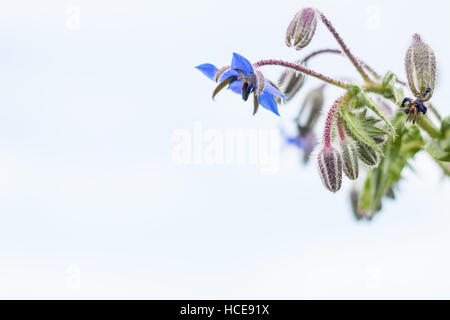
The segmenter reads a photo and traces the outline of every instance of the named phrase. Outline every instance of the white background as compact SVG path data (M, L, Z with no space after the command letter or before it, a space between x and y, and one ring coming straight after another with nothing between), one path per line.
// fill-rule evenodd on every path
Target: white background
M335 195L324 189L314 166L301 167L297 150L282 147L278 174L262 175L257 167L248 165L177 165L171 160L173 131L180 129L192 130L194 121L200 120L204 128L225 129L276 128L294 116L302 97L280 108L281 120L264 109L252 118L252 106L230 92L221 93L214 102L210 99L214 84L193 67L206 61L222 66L230 62L232 52L238 52L252 61L265 58L295 59L299 53L284 46L284 32L294 13L312 1L22 1L2 0L0 8L0 298L256 298L450 298L450 237L449 180L442 180L438 169L425 153L413 161L417 173L407 172L396 201L386 201L383 211L370 222L357 222L351 214L348 197L351 184L345 179L342 190ZM330 18L353 52L382 72L392 70L404 79L403 58L413 33L418 31L438 56L440 75L433 101L442 114L450 114L446 87L450 80L449 3L441 1L313 1ZM310 67L334 77L347 76L359 79L352 66L341 57L325 56L312 62ZM338 46L321 24L315 38L305 52L318 48ZM266 67L266 75L276 79L280 71L277 67ZM80 9L80 26L71 24L70 15ZM340 91L327 89L327 107ZM317 80L309 79L304 92L320 84Z

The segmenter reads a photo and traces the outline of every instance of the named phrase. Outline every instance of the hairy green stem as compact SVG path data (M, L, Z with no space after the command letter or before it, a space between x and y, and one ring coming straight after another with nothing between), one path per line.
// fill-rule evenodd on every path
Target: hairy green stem
M421 117L420 121L418 121L418 126L419 124L420 128L427 132L430 136L434 138L438 138L441 137L441 132L431 121L428 117L424 115L425 116Z

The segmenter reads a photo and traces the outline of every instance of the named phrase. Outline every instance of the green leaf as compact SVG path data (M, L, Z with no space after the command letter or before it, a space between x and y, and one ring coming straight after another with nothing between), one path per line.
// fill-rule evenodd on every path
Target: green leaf
M362 88L356 85L350 84L348 86L347 84L348 93L356 98L357 104L360 105L364 105L366 106L378 115L387 125L393 137L395 137L396 134L395 129L391 123L384 114L376 105L370 98L370 97L366 95Z
M446 162L450 161L450 152L448 143L447 139L433 139L425 146L426 150L431 156L437 160Z
M382 83L382 88L381 92L385 98L389 99L394 100L397 105L400 105L404 98L404 93L402 88L400 87L395 87L396 82L397 80L397 76L392 72L390 71L389 70L383 78Z
M441 131L444 137L450 135L450 116L448 116L444 118L441 123Z
M400 88L393 88L392 93L393 93L393 97L395 101L396 104L399 105L401 104L405 96L404 93L403 88L399 87Z
M366 103L367 107L376 113L387 125L390 130L393 137L395 137L396 133L395 129L391 123L384 114L385 113L381 112L372 100L367 96L365 96L366 98Z
M367 176L361 193L360 194L358 202L358 207L361 211L372 212L373 202L375 190L373 181L372 170L367 171Z
M370 131L374 129L366 124L361 117L350 112L345 110L340 110L339 114L342 121L345 127L352 136L356 140L364 144L373 149L378 153L382 153L382 151L371 136Z
M382 83L382 85L386 87L390 87L394 86L397 80L397 76L391 71L388 71L383 78Z
M387 196L390 189L400 180L403 169L408 165L408 161L422 148L424 142L419 129L415 126L409 128L405 126L401 115L394 117L394 122L398 135L397 140L389 139L384 146L384 156L377 167L369 169L368 174L361 193L359 199L358 207L367 212L375 213L380 208L383 197Z

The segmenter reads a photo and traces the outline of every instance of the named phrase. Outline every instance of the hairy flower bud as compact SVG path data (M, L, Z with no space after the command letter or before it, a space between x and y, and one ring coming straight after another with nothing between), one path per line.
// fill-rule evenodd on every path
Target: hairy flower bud
M362 143L358 143L358 155L361 160L368 165L373 166L377 165L378 160L377 152L368 146Z
M418 34L414 34L412 43L407 51L405 59L405 66L409 87L415 96L421 99L422 102L431 99L435 85L436 71L436 62L434 53L430 47L422 41L420 36Z
M286 45L289 47L293 46L297 51L305 47L309 44L313 37L316 29L318 17L318 13L316 9L310 8L304 8L297 13L289 25L286 34Z
M305 74L289 68L285 68L279 79L278 84L280 88L286 96L286 100L288 101L293 98L303 85L306 78ZM306 67L306 63L299 61L294 62L305 67Z
M324 101L323 86L312 90L307 94L304 100L300 110L295 120L302 133L305 133L312 130L317 122L320 116Z
M384 144L386 141L386 136L374 136L373 139L374 140L376 144Z
M342 162L340 153L337 150L330 146L329 147L325 146L318 154L318 166L320 175L323 183L328 190L335 192L339 190L341 186L342 178Z
M343 168L344 173L352 180L356 180L358 176L358 154L357 149L352 141L347 138L343 141L341 141Z

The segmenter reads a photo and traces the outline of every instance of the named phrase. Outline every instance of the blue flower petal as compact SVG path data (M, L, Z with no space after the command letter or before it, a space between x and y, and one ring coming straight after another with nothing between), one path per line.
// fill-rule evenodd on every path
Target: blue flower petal
M229 89L236 93L240 95L242 94L242 82L238 80L234 81L232 81L229 85L228 89Z
M277 104L272 94L264 90L258 97L258 100L261 105L268 110L272 111L274 113L279 116L277 105Z
M266 91L272 95L277 96L283 99L286 99L286 97L276 88L268 81L266 80L265 82L264 91Z
M238 77L240 75L238 71L230 69L229 69L220 76L219 81L220 82L222 82L226 80L231 77Z
M231 69L238 70L240 70L245 73L248 74L254 73L254 70L252 65L247 59L240 55L236 53L233 53L233 56L231 65Z
M202 72L205 75L212 80L214 80L214 78L218 70L218 68L213 65L209 63L205 63L207 64L202 64L198 66L195 67Z

